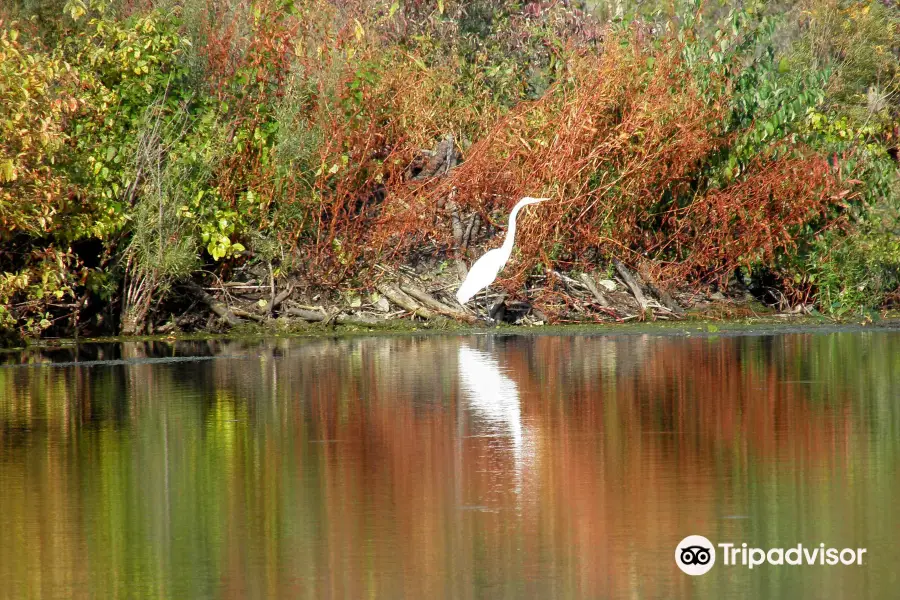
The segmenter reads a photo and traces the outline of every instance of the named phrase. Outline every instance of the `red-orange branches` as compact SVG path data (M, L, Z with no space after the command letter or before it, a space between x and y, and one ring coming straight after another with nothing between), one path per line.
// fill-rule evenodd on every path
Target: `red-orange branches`
M319 99L309 120L322 130L322 142L318 156L321 166L314 183L314 201L309 207L315 214L313 225L315 244L300 244L300 249L320 277L327 280L336 279L357 270L357 260L361 258L369 262L378 258L386 240L385 232L411 242L418 229L430 230L432 236L439 235L434 223L417 224L415 207L397 195L409 196L413 193L406 180L407 169L422 148L427 148L448 131L458 135L462 123L473 129L490 112L461 101L454 87L454 73L451 67L434 66L426 68L417 58L402 50L370 47L362 40L355 49L358 62L349 67L339 67L340 59L334 60L339 83L330 89L319 82ZM392 231L385 216L399 210L404 213ZM421 213L422 217L433 218L434 214ZM403 250L416 248L410 242Z
M826 210L834 201L838 183L833 169L825 158L813 156L807 158L759 159L741 180L721 190L711 190L691 204L682 216L671 215L672 230L665 240L660 236L658 249L670 243L677 251L678 262L672 265L669 273L682 278L702 268L709 275L724 274L743 263L759 261L772 265L778 252L795 246L799 227L825 217Z
M657 274L664 279L711 278L758 258L769 259L793 244L799 227L823 216L837 189L836 176L825 160L795 148L786 153L792 158L758 157L732 185L711 190L702 170L733 139L723 126L728 115L728 82L687 66L680 43L670 38L656 47L632 37L608 39L602 53L571 58L566 76L537 102L523 104L496 123L466 152L464 163L447 177L424 186L391 185L381 217L370 239L399 258L427 240L449 249L453 242L445 202L451 198L461 209L504 220L509 207L521 196L547 195L554 199L534 210L538 217L525 217L517 241L523 257L512 277L516 285L536 262L586 266L590 256L649 257L657 263Z
M724 112L720 103L704 101L698 85L686 73L676 46L656 52L633 41L609 40L601 56L592 55L571 59L568 76L537 102L525 104L500 121L468 152L464 162L447 181L423 194L415 192L420 211L428 211L453 189L457 203L484 212L505 208L521 195L551 195L555 201L541 207L540 224L526 225L520 246L525 254L535 255L565 237L567 253L577 254L585 248L603 243L612 233L626 245L638 223L660 202L663 191L677 191L694 178L698 163L722 142L717 128ZM404 202L410 202L409 194L398 194Z
M227 94L225 88L229 86L240 88L239 98L251 103L260 103L279 93L290 70L294 56L294 45L301 25L299 19L288 14L278 1L272 0L237 0L223 3L207 0L207 9L203 14L199 24L204 45L198 49L206 60L206 68L212 88L220 100L231 101L235 99L234 94Z

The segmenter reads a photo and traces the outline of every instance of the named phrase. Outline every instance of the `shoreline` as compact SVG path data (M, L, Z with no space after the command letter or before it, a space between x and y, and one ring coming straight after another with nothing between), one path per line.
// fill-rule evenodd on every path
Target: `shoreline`
M571 335L587 336L598 335L615 337L620 336L649 335L671 337L723 337L756 336L813 333L820 334L869 331L900 333L900 314L891 314L876 320L857 319L851 320L836 320L821 316L794 316L780 317L773 315L737 319L721 320L699 317L695 319L687 318L681 321L653 321L622 323L578 323L543 325L518 325L474 326L462 323L448 322L440 324L402 320L393 321L389 326L326 325L314 324L298 327L294 324L280 327L277 322L270 324L255 324L233 329L225 333L201 332L144 335L67 338L43 338L28 340L22 345L0 349L0 353L7 354L31 349L71 347L86 344L142 342L182 342L214 340L313 339L397 336L453 336L480 335L513 336Z

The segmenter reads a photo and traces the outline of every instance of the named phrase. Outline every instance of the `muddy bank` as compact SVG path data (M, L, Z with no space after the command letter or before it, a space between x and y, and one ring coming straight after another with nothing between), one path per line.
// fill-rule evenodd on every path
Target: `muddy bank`
M363 327L340 325L329 327L313 325L300 328L256 327L238 328L228 333L192 333L71 339L35 339L26 346L0 349L0 368L84 365L145 362L152 357L162 362L177 362L204 357L209 358L222 357L220 344L254 344L260 341L283 338L338 339L365 336L464 336L468 335L519 336L559 335L699 337L714 339L724 337L796 334L822 334L852 332L900 333L900 312L876 321L836 323L816 317L799 316L786 319L775 317L756 317L727 321L638 322L622 324L604 324L476 327L459 324L448 325L439 328L428 324L395 323L393 327ZM131 349L120 356L101 350L118 347Z
M162 326L153 333L131 336L96 336L73 338L48 338L25 340L0 351L3 355L12 356L24 348L44 349L73 347L95 343L140 342L201 342L230 339L249 340L278 337L353 337L363 335L463 335L482 334L503 335L641 335L723 337L747 335L771 335L795 333L830 333L860 331L900 332L900 311L888 311L841 320L803 311L779 312L776 308L764 306L757 301L744 298L706 299L698 302L675 317L667 312L646 311L643 319L594 321L586 320L558 323L546 323L536 319L531 312L514 323L503 320L488 321L482 317L456 320L445 316L426 318L408 311L380 314L370 307L348 307L330 306L331 313L323 306L298 308L296 304L285 302L284 313L262 319L237 317L233 326L223 319L210 319L199 311L185 314L175 319L193 322L202 319L213 322L211 327L186 330ZM247 311L210 292L210 297L237 316ZM307 311L317 313L314 318L296 317L294 312ZM318 314L330 315L319 319ZM614 291L609 297L617 298Z
M513 295L497 284L462 307L453 296L466 272L450 261L436 262L428 267L391 269L381 267L374 284L358 289L328 289L307 282L298 277L278 280L264 269L246 271L243 278L204 285L193 281L180 286L175 300L157 308L149 317L143 334L238 333L252 331L391 330L431 329L446 330L503 326L538 327L569 325L712 321L716 322L749 320L794 321L803 316L812 321L835 322L817 313L812 304L789 304L776 289L749 286L736 277L723 287L673 289L660 287L644 275L615 260L605 271L567 273L552 271L529 278L527 285ZM857 322L886 319L886 312L854 317Z
M502 280L461 307L454 295L466 273L462 260L432 258L416 267L375 267L378 276L361 278L372 283L360 287L325 288L298 274L278 277L272 270L257 264L231 273L227 281L207 275L180 282L154 304L136 334L113 337L122 330L116 301L92 310L89 303L58 338L149 339L156 337L186 338L225 335L327 335L362 332L469 331L499 328L515 331L577 331L583 326L595 331L628 331L641 324L651 331L666 331L668 326L684 333L713 332L726 328L765 328L787 324L823 326L840 322L816 312L812 304L791 305L779 291L733 277L725 286L665 288L651 281L649 274L615 261L604 270L566 273L552 270L530 276L520 289ZM870 324L892 319L890 312L882 311L845 318L844 323ZM21 338L5 340L6 347L20 347L37 342Z

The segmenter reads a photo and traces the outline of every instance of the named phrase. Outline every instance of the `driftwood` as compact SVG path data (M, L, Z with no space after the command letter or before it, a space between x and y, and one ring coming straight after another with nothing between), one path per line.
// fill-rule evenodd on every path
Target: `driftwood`
M230 326L238 325L240 321L230 309L228 306L220 302L210 295L195 283L189 281L184 285L193 293L205 304L210 308L210 310L222 319Z
M466 313L449 306L439 301L431 295L411 282L405 281L400 284L400 289L416 300L432 310L449 317L471 323L475 321L474 317Z
M279 307L292 293L294 289L293 283L288 288L284 290L276 296L273 299L270 306L270 310L273 311Z
M260 285L243 282L224 282L219 285L221 286L204 288L204 289L212 291L219 290L223 288L247 289L250 290L263 290L270 289L270 285Z
M335 314L330 316L322 312L299 308L290 307L282 311L286 314L294 316L309 322L324 322L330 320L338 324L346 325L369 326L374 326L392 322L390 319L382 319L360 315L349 315L342 313Z
M652 281L650 275L644 267L638 271L644 281L647 288L658 300L663 307L676 314L683 314L684 310L674 299L669 293L655 285Z
M379 292L389 300L395 304L408 311L423 318L428 320L436 318L438 315L420 304L395 284L387 283L381 283L376 286Z
M638 302L642 310L646 310L648 306L648 302L641 290L640 286L630 271L619 260L614 260L613 263L616 270L622 278L631 291L635 298Z
M611 306L609 301L603 293L599 289L593 278L588 273L582 272L580 276L581 280L601 307L608 308Z

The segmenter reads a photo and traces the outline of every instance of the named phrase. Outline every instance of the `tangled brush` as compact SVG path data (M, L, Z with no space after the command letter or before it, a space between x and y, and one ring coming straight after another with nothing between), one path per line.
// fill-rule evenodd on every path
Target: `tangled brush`
M588 269L603 258L619 257L629 263L645 262L659 282L708 282L727 275L740 265L770 259L797 243L797 235L805 226L828 219L829 209L840 198L838 175L825 158L784 143L748 162L741 174L726 185L713 186L707 172L735 137L726 127L729 111L728 78L688 65L679 42L672 38L655 45L628 34L607 40L602 54L587 54L571 58L566 76L537 101L523 104L498 121L466 153L463 163L446 177L415 186L406 181L392 187L369 241L398 261L423 244L452 249L448 205L503 227L510 206L521 196L548 196L553 199L534 212L540 216L524 219L517 242L521 258L506 271L509 291L519 288L535 263L551 268Z

